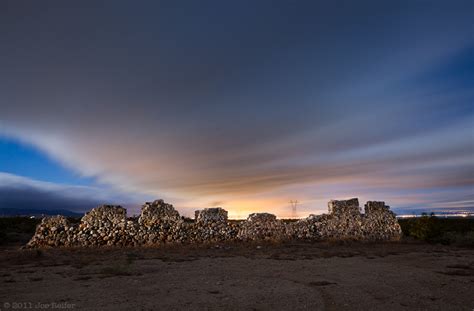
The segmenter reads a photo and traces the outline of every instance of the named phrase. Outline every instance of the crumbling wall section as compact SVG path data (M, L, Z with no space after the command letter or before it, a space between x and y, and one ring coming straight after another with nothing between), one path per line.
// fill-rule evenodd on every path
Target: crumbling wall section
M193 238L193 242L207 242L220 241L233 240L236 238L238 230L238 224L234 222L230 222L228 219L228 212L222 208L218 207L216 208L208 208L195 212L195 221Z
M28 242L27 247L50 247L69 246L71 239L72 234L70 234L70 229L75 230L67 219L66 217L58 215L59 216L46 217L42 219L41 223L37 226L36 231L32 239Z
M160 200L145 203L139 218L127 218L126 210L120 206L104 205L93 209L82 218L79 224L71 224L64 216L47 217L39 224L33 237L26 247L70 247L75 246L86 247L109 246L139 246L160 245L166 243L199 243L223 241L284 240L294 239L313 240L398 240L401 236L401 229L394 214L384 202L369 201L365 206L365 213L361 213L358 198L347 200L331 200L328 204L329 214L311 215L304 219L287 223L268 213L258 213L250 214L247 220L240 222L228 220L227 211L221 208L208 208L196 212L194 221L181 217L172 205Z
M185 225L178 211L176 211L172 204L165 203L163 200L156 200L152 202L146 202L142 207L141 215L138 219L139 231L139 236L142 244L151 245L175 241L185 241L184 230Z
M365 205L365 212L363 220L363 224L364 236L370 239L375 240L396 240L400 238L402 234L401 228L396 218L396 216L393 212L389 210L389 206L385 206L385 202L368 201Z
M299 221L294 224L293 233L294 238L314 240L396 240L400 239L402 232L395 215L384 202L369 201L365 206L365 212L363 215L357 198L347 200L331 200L328 204L328 208L329 214L317 215L311 215L307 218Z
M243 223L238 233L238 238L242 240L280 240L285 238L285 232L286 232L284 223L282 221L277 219L275 215L268 213L253 213L248 216L247 220Z

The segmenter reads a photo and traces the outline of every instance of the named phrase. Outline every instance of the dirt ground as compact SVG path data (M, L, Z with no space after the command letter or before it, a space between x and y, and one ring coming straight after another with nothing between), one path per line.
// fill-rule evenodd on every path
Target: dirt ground
M123 249L73 249L19 250L16 246L0 249L0 310L40 309L99 310L474 310L474 249L415 243L307 243L295 242L279 244L262 243L218 244L202 246L180 246L157 248Z

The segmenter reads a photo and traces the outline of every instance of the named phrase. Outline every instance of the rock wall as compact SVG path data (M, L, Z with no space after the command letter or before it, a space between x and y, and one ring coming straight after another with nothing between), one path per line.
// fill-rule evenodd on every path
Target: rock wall
M310 215L308 218L298 221L298 225L294 227L293 237L303 239L346 239L369 240L398 240L401 236L402 232L395 215L384 202L379 202L369 201L365 206L365 212L363 215L357 198L348 200L342 201L331 200L328 205L329 214L317 215Z
M84 216L79 223L72 223L66 218L62 216L47 217L42 220L27 247L74 247L117 246L143 246L160 245L166 243L199 243L225 241L274 240L278 241L294 239L315 240L342 239L365 240L398 240L401 236L401 230L394 214L384 202L368 201L362 214L357 198L341 201L333 200L328 203L329 214L315 215L296 221L286 221L277 219L275 215L267 213L253 213L244 221L228 220L227 211L221 208L208 208L196 212L194 221L181 217L172 205L160 200L144 203L139 218L127 218L126 210L120 206L104 205L93 209Z
M280 240L285 239L286 227L283 221L277 219L275 215L267 213L254 213L249 215L246 221L241 224L238 234L238 238L242 240L264 240L273 239Z
M165 203L163 200L156 200L153 202L146 202L142 207L142 211L138 221L139 224L148 228L152 228L158 226L160 226L165 223L172 224L180 220L181 218L178 212L174 209L173 205Z

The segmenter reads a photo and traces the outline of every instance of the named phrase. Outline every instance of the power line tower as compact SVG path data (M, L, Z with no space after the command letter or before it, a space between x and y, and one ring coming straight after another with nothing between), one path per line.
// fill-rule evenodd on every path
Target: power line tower
M293 218L293 219L297 217L297 204L299 203L298 200L290 200L290 204L292 209L291 218Z

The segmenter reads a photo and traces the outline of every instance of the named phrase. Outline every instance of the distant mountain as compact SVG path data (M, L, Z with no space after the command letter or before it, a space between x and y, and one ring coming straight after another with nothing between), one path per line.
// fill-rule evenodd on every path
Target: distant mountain
M26 216L33 216L37 217L48 216L61 215L69 217L82 217L85 213L80 213L74 212L67 210L61 210L63 209L57 210L35 209L26 209L6 208L0 208L0 217Z

